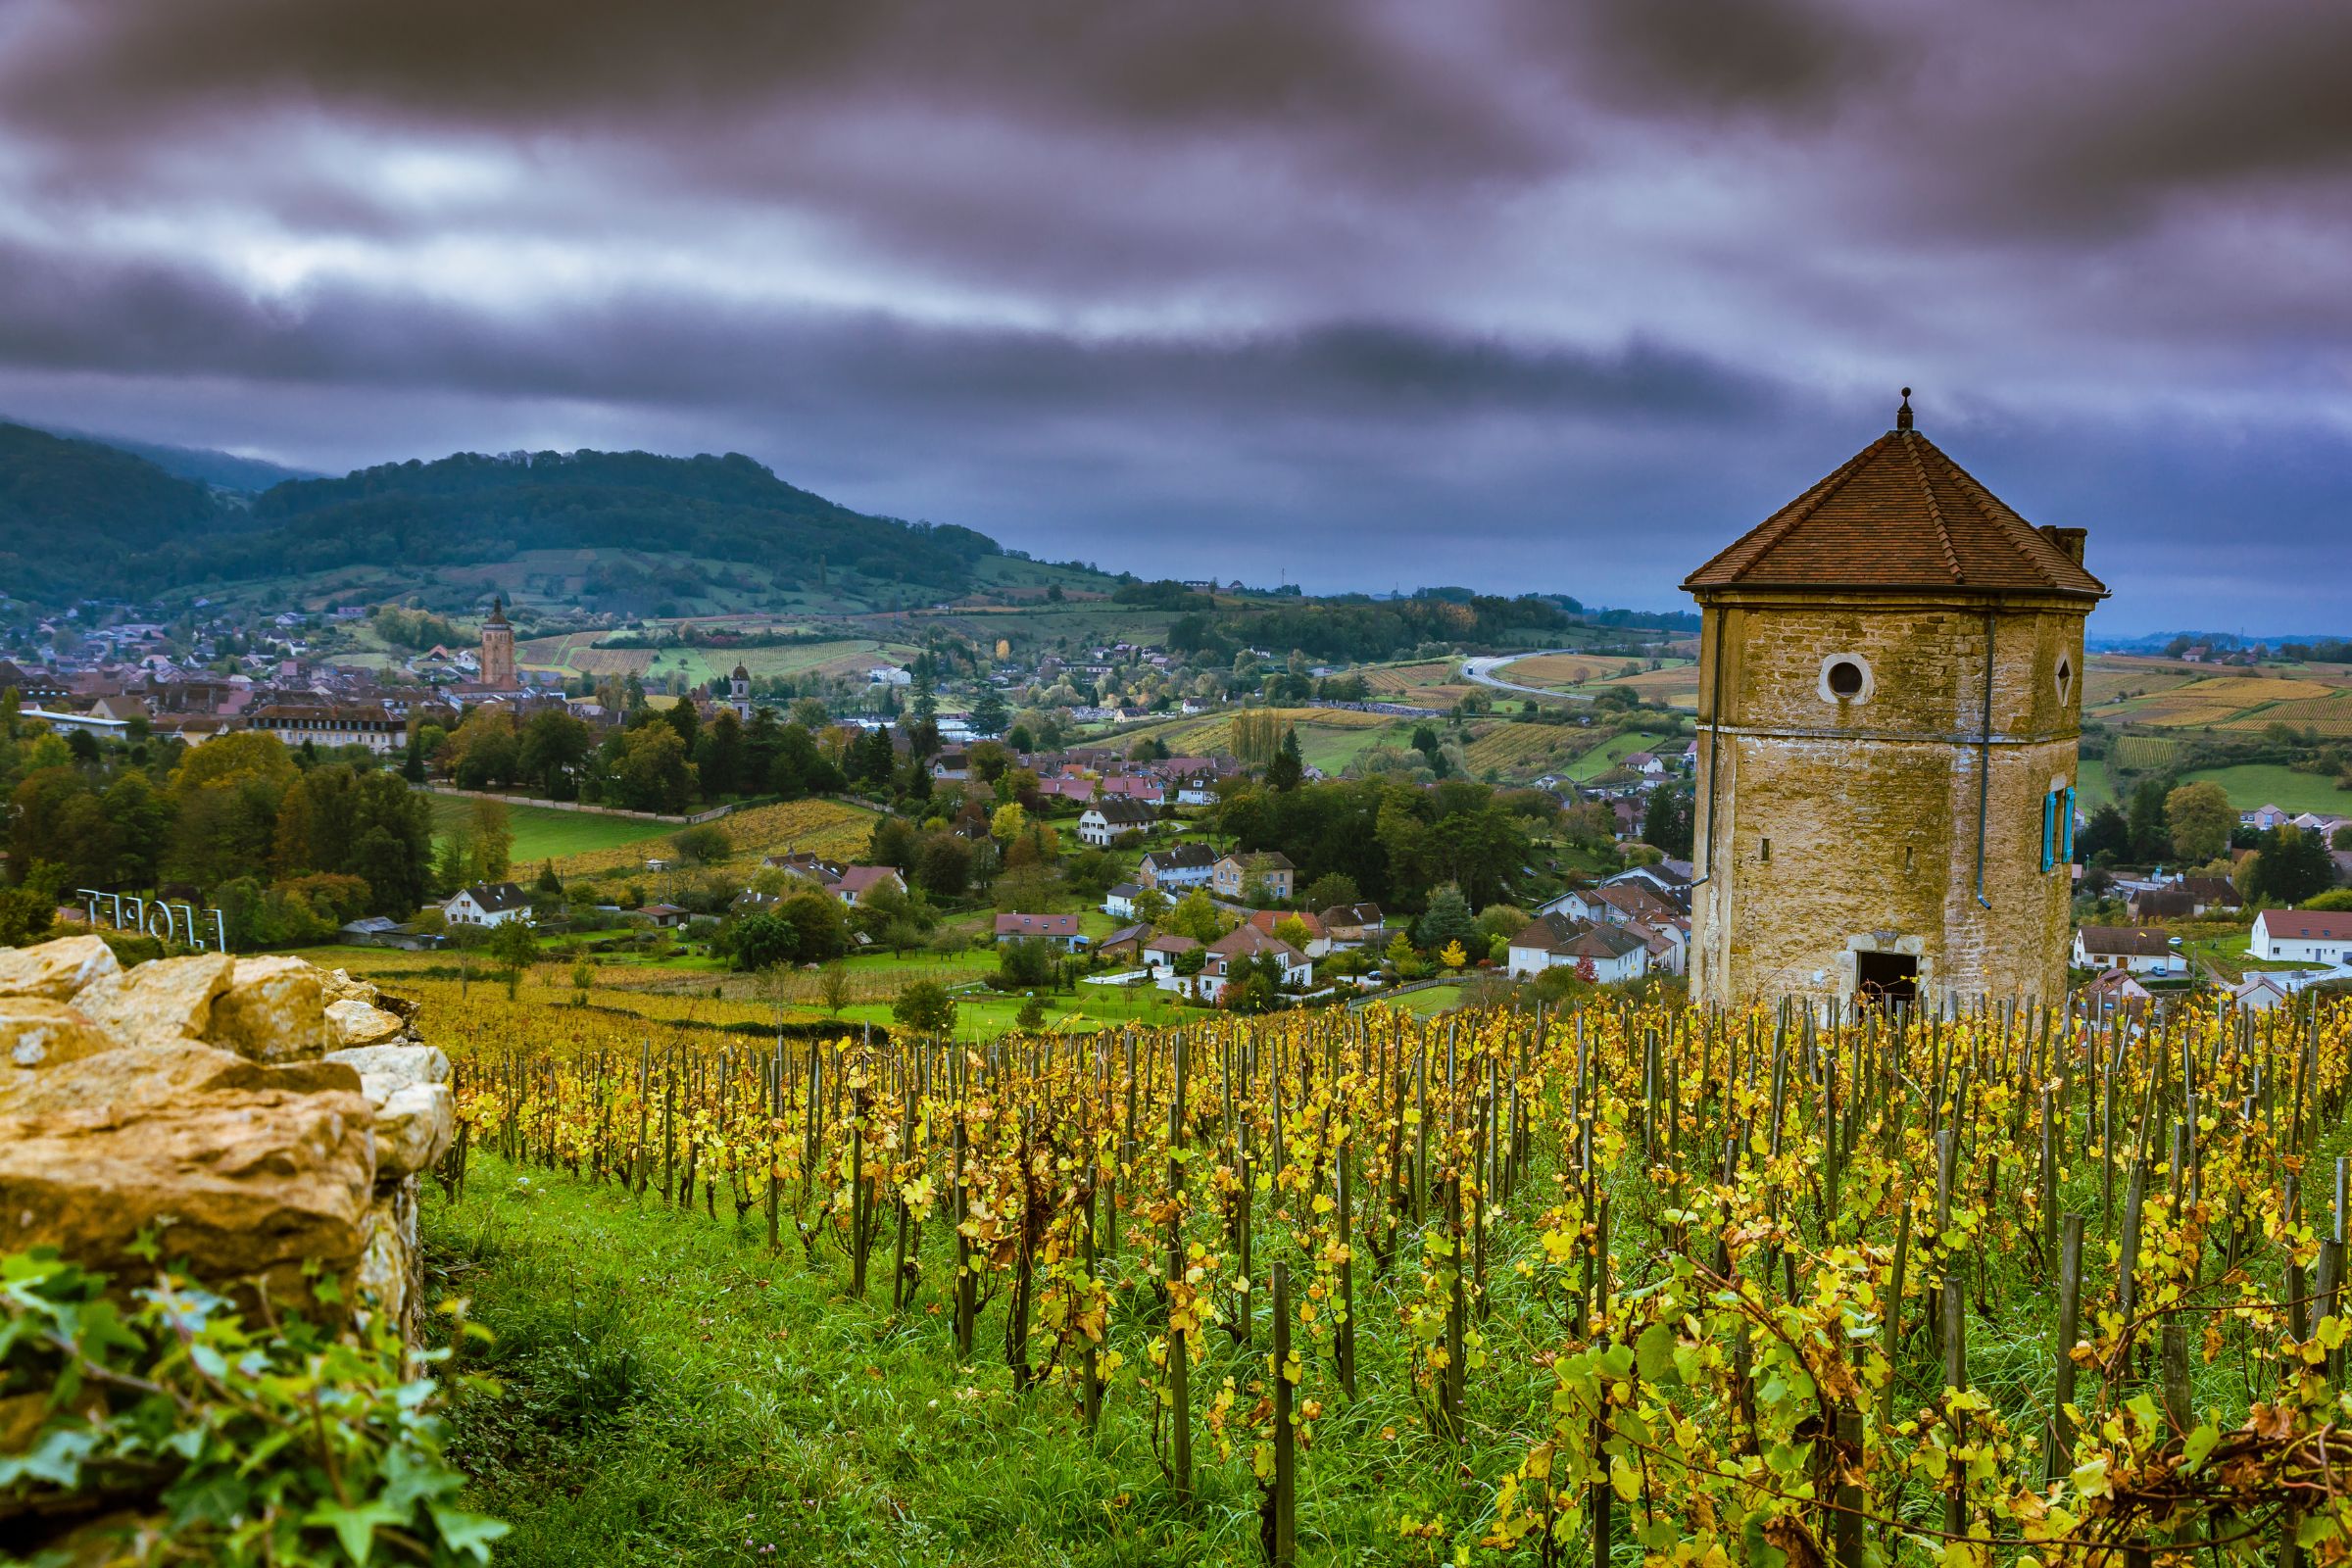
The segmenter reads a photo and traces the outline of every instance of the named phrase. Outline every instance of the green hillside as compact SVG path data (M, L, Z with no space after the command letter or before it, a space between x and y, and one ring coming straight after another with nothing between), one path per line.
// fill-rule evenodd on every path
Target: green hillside
M0 424L0 577L19 595L38 602L312 579L330 572L362 583L376 573L414 581L422 573L466 573L538 553L567 552L586 597L622 613L641 613L665 601L723 606L731 595L767 600L786 582L826 601L919 603L959 590L1002 554L994 540L972 530L866 515L791 485L743 455L673 458L641 453L466 455L375 466L339 478L285 481L237 506L114 447ZM69 529L77 546L70 553L54 548Z

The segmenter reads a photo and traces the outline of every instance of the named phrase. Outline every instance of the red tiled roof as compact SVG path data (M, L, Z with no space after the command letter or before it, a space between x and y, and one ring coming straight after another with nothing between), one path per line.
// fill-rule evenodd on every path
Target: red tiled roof
M2272 939L2298 940L2352 941L2352 911L2295 908L2263 910L2259 916Z
M2109 592L2051 534L2029 524L1924 436L1908 428L1888 432L1684 579L1685 590L1752 587L1923 591L2028 591L2097 600Z

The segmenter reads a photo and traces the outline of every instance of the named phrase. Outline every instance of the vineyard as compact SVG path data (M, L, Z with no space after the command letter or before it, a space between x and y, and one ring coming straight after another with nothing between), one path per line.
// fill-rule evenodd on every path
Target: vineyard
M1507 775L1531 774L1542 770L1557 759L1567 758L1586 742L1586 735L1557 726L1506 723L1488 728L1465 749L1465 759L1474 772L1482 775L1491 768Z
M825 799L810 799L767 805L732 812L717 821L732 845L729 857L719 863L742 869L755 869L763 856L802 851L832 858L853 859L863 855L870 841L874 817L870 812ZM664 846L641 841L566 855L555 860L558 873L566 878L642 870L646 858L662 856Z
M1593 1004L1569 1012L1312 1013L964 1047L856 1036L821 1042L577 1026L502 1008L482 990L425 1015L458 1059L462 1142L441 1176L452 1226L520 1179L577 1191L598 1215L662 1214L742 1256L741 1289L792 1295L811 1312L756 1382L695 1396L709 1427L738 1395L783 1426L795 1492L761 1493L769 1463L693 1478L713 1519L741 1502L746 1555L772 1519L824 1509L824 1528L763 1538L796 1560L1658 1563L1723 1565L2336 1562L2350 1549L2343 1416L2345 1127L2352 1009L2165 1014L2152 1026L2001 1008L1953 1017L1735 1015ZM814 1474L801 1390L875 1475ZM612 1287L644 1293L687 1254L668 1244ZM644 1560L737 1561L730 1542L696 1554L657 1532ZM667 1314L716 1333L728 1285ZM895 1396L925 1368L952 1399Z
M2119 768L2137 773L2161 773L2178 765L2181 749L2181 742L2168 737L2126 735L2114 741L2114 759Z
M2329 696L2278 702L2231 720L2223 728L2263 730L2276 723L2284 723L2299 729L2311 729L2324 739L2352 736L2352 694L2340 693Z

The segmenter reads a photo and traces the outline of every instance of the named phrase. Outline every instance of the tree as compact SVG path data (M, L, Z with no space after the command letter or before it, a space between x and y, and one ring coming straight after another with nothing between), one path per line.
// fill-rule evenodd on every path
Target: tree
M849 975L844 965L839 962L825 964L819 973L818 982L819 997L828 1014L838 1017L848 1001L850 989Z
M1361 896L1355 881L1344 872L1330 872L1322 875L1306 886L1302 901L1306 907L1317 910L1359 903Z
M509 999L513 1000L516 994L522 974L540 955L537 941L528 920L511 919L498 923L492 930L489 945L489 955L505 973Z
M515 763L520 776L533 781L548 798L569 799L576 793L572 778L592 752L592 735L586 723L562 709L547 709L534 715L520 735Z
M973 867L972 845L954 832L938 831L924 835L914 856L913 877L917 886L934 898L951 899L962 897L969 885Z
M2222 786L2209 780L2187 783L2173 789L2166 798L2166 822L2174 854L2189 863L2203 864L2222 855L2237 822L2237 813Z
M904 1027L920 1033L936 1035L948 1033L954 1028L956 1006L956 1001L943 984L933 980L922 979L911 982L903 989L893 1004L893 1018Z
M799 933L794 924L774 913L760 912L748 915L736 922L728 940L730 963L739 971L761 972L792 961L799 950Z
M999 989L1019 990L1046 986L1052 983L1054 967L1054 956L1051 945L1041 938L1017 938L999 947Z
M1687 858L1691 855L1693 836L1692 802L1679 787L1662 783L1649 792L1645 806L1642 833L1643 841L1671 857Z
M1478 927L1467 903L1458 887L1448 884L1438 889L1416 926L1417 945L1425 951L1436 951L1451 943L1466 947L1478 939Z
M1277 922L1273 932L1274 936L1303 954L1313 939L1305 922L1295 914Z
M575 1004L585 1006L595 978L595 966L583 956L575 959L571 973L572 984L575 994Z
M773 913L792 925L797 935L797 956L804 962L820 962L841 956L849 949L851 932L846 912L837 899L810 890L782 901Z
M1170 931L1205 944L1216 940L1223 934L1225 927L1223 917L1205 891L1195 887L1169 912L1167 924Z
M1461 941L1457 939L1448 942L1439 955L1439 960L1442 966L1450 970L1458 970L1468 965L1468 956Z
M2334 865L2322 840L2315 834L2307 834L2292 824L2284 824L2264 833L2261 847L2248 865L2243 892L2248 903L2292 906L2328 888L2334 880Z
M514 836L509 809L505 802L489 799L477 799L472 802L468 812L475 880L494 882L505 880L510 871Z
M2166 818L2167 790L2161 780L2147 779L2135 786L2129 808L2130 845L2132 858L2138 863L2154 863L2166 858L2171 850Z
M173 810L173 826L166 870L178 879L208 888L267 863L273 843L277 807L298 773L292 756L275 737L259 731L224 735L189 752L172 776L168 792Z
M551 859L543 859L542 867L534 886L534 891L541 895L560 897L564 892L564 885L554 868Z
M613 793L619 804L631 809L675 813L684 809L695 790L698 778L684 743L671 725L656 723L625 732L620 739L621 752L612 776Z
M680 858L693 864L710 864L725 859L732 852L731 839L724 829L713 823L702 823L686 828L671 836L670 843Z
M746 753L744 733L740 720L733 708L722 708L703 731L695 744L694 755L704 795L709 798L734 793L744 788Z
M1016 1013L1014 1021L1017 1028L1029 1032L1036 1032L1043 1029L1048 1019L1048 1010L1044 996L1033 991L1027 995L1021 1007Z
M2111 802L2094 809L2076 841L2078 856L2086 866L2103 860L2109 863L2120 862L2130 853L2131 831L2123 812Z
M1304 781L1303 764L1299 755L1295 729L1287 732L1282 747L1267 763L1264 776L1268 787L1280 793L1295 790Z
M975 732L985 736L994 736L1004 731L1009 719L1008 710L1003 696L993 687L985 687L970 709L968 721Z
M1023 808L1015 803L998 807L991 819L991 833L1000 843L1009 846L1022 837L1027 829L1029 819Z

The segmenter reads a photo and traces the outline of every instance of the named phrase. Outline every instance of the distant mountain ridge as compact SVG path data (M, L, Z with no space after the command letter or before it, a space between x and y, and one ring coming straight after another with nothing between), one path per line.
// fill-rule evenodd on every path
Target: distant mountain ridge
M969 529L866 515L791 485L743 455L673 458L642 453L468 454L374 466L338 478L289 479L234 503L118 446L0 423L0 582L22 598L50 601L88 596L139 596L205 583L232 583L363 564L420 566L495 564L531 549L601 548L682 555L825 577L948 589L966 581L977 560L1002 553L994 539Z

